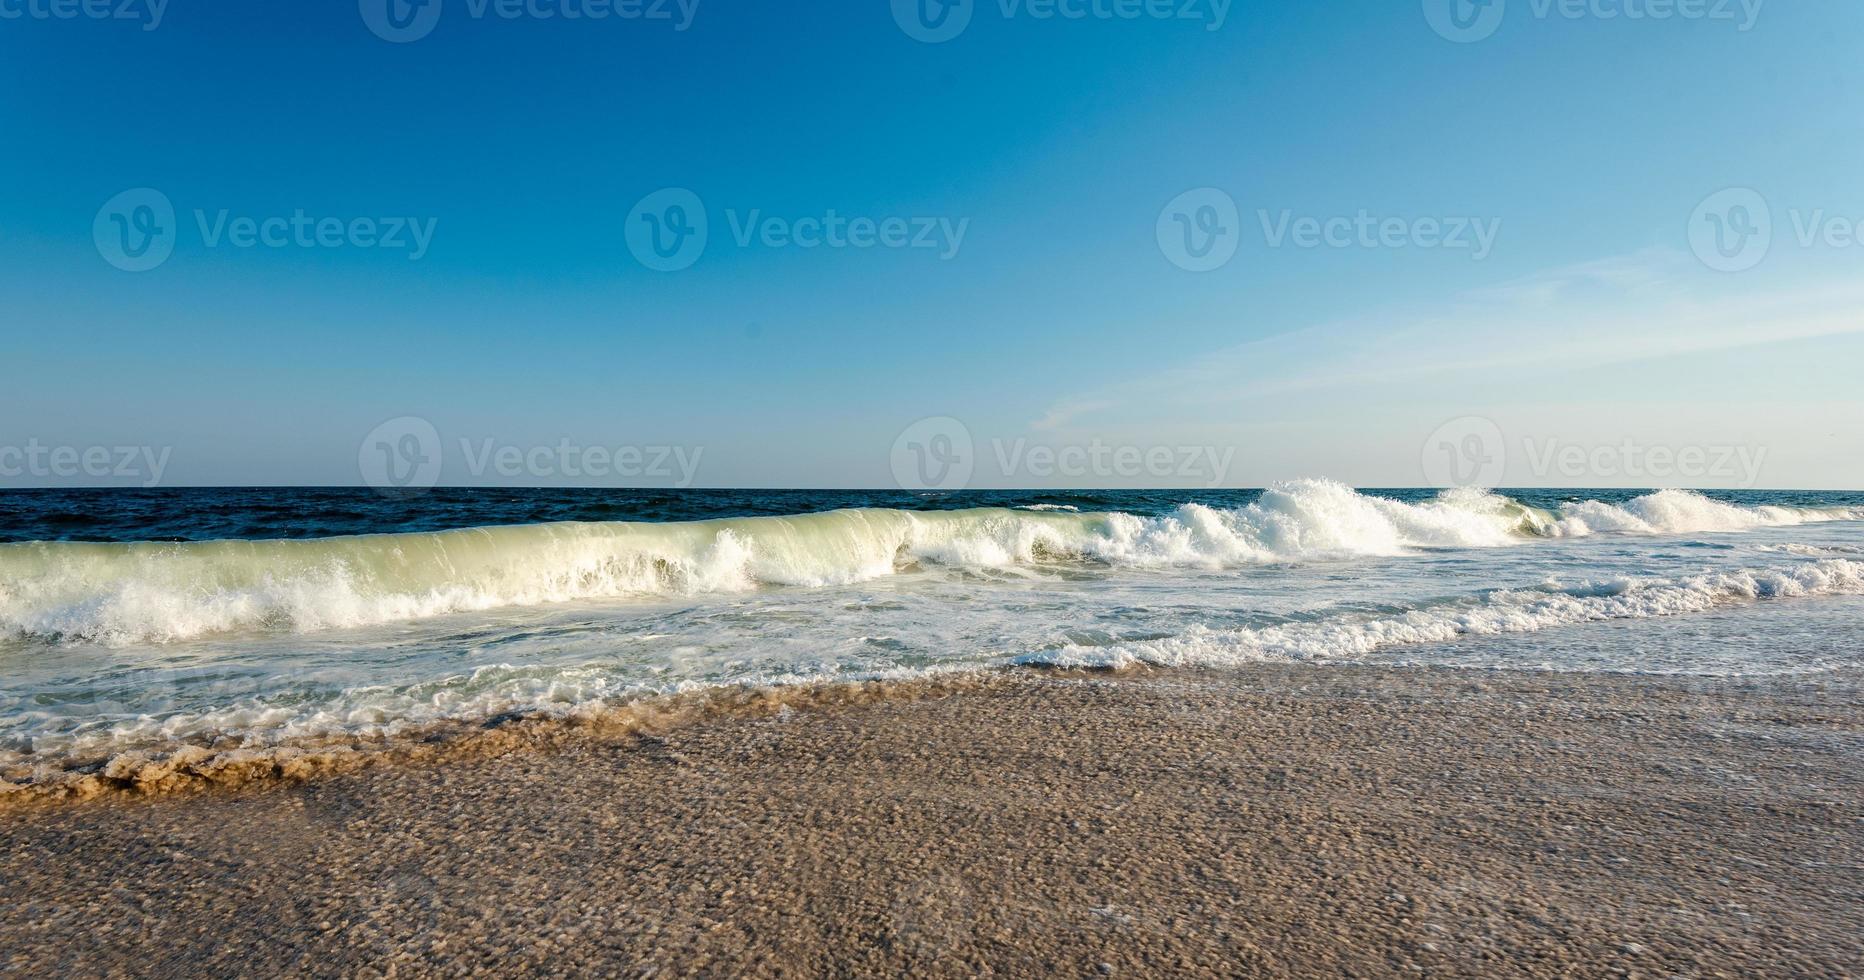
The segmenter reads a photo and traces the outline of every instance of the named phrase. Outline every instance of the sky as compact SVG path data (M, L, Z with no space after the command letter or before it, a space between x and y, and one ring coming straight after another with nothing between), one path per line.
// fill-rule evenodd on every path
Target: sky
M0 357L0 486L479 484L664 486L1253 486L1307 476L1362 485L1864 487L1864 69L1855 57L1864 7L1836 0L1418 0L1346 5L1204 0L860 0L815 5L725 0L380 0L325 4L0 0Z

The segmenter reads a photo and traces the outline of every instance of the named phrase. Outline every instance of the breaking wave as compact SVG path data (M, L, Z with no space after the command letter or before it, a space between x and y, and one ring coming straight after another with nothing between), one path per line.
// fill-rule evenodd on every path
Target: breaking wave
M1249 505L1228 510L1188 503L1163 516L1024 509L986 509L924 512L874 509L677 523L567 523L300 540L133 543L34 542L0 545L0 633L31 638L116 644L166 642L243 629L311 631L411 620L449 613L607 597L655 596L844 584L930 567L1023 569L1061 562L1093 562L1115 567L1221 569L1268 563L1404 554L1419 549L1504 547L1540 537L1711 532L1864 517L1864 511L1840 508L1738 507L1688 492L1662 491L1618 505L1584 500L1548 512L1484 490L1451 490L1428 502L1408 503L1372 496L1323 479L1274 486Z

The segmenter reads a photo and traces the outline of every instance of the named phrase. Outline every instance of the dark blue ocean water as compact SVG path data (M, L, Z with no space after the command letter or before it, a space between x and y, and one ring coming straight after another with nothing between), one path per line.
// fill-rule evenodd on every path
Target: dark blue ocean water
M917 511L1043 505L1151 516L1168 514L1187 502L1232 509L1253 502L1262 494L1260 489L907 492L898 490L689 490L448 488L391 496L370 488L162 488L152 489L0 490L0 542L55 540L107 542L309 538L559 522L643 521L660 522L800 514L852 508L885 508ZM1864 506L1864 491L1703 491L1711 498L1748 506ZM1562 502L1590 499L1617 504L1650 491L1613 489L1561 490L1508 489L1500 492L1533 506L1552 509ZM1437 489L1368 489L1375 495L1411 502L1433 498Z

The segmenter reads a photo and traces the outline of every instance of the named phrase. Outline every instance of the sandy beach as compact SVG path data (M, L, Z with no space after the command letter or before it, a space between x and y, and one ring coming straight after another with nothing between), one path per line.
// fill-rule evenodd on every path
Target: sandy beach
M551 747L429 764L381 765L291 785L31 805L0 814L0 955L7 970L44 975L295 975L558 974L773 976L860 975L1310 975L1315 974L1856 975L1864 965L1864 721L1855 674L1766 681L1422 670L1266 668L1115 676L1014 673L970 691L672 724L655 733L584 731Z

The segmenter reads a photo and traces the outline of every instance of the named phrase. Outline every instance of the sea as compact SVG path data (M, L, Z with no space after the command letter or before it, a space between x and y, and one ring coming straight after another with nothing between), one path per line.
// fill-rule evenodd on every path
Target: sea
M768 490L441 489L397 495L366 489L0 490L0 779L18 785L187 746L256 750L330 738L392 739L515 715L567 717L687 692L856 680L908 680L953 672L1131 668L1246 670L1257 664L1692 675L1712 678L1815 674L1864 666L1864 492L1362 489L1318 478L1251 490L951 492Z

